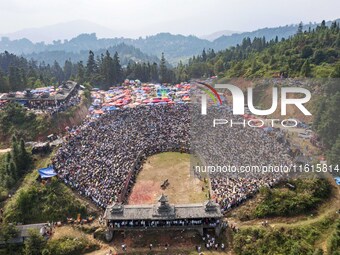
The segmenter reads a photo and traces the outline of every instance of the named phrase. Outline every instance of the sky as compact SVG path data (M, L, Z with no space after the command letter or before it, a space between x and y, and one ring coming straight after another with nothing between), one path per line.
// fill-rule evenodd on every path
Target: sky
M0 34L5 34L28 28L42 27L54 24L76 20L86 20L100 25L112 30L115 36L135 37L150 35L162 32L170 32L175 34L194 35L207 35L221 30L250 31L265 27L272 27L289 24L295 24L301 21L305 23L312 22L319 22L324 19L333 20L340 17L340 0L280 0L201 0L52 0L0 0Z

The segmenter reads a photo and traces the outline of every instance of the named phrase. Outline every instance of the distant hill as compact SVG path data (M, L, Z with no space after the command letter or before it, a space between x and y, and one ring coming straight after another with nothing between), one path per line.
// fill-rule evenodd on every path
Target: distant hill
M244 38L249 37L251 40L257 37L259 38L264 37L268 40L273 40L277 35L279 40L283 38L287 39L289 37L293 35L297 32L299 24L292 24L294 25L289 25L271 28L264 28L260 29L250 32L245 32L237 34L233 34L228 36L222 36L213 41L214 46L212 47L216 50L220 50L225 49L231 46L236 46L237 44L241 44ZM303 31L308 31L310 27L311 29L315 29L321 23L310 23L303 25ZM333 21L326 22L326 26L330 26ZM334 21L340 22L340 18Z
M119 33L119 31L114 31L108 28L86 20L75 20L73 21L65 22L47 26L35 28L29 28L20 30L12 33L4 34L0 35L2 37L7 37L13 40L25 38L35 43L38 42L52 43L53 41L64 40L69 40L80 34L87 33L91 33L95 32L99 38L111 38L117 36Z
M226 30L221 30L223 31L219 31L206 35L199 36L199 38L211 41L213 41L222 36L227 36L235 34L237 34L241 33L240 31Z
M108 47L101 49L95 49L93 50L96 56L100 56L101 54L105 54L106 50L108 50L112 56L117 51L119 55L121 64L124 66L128 64L130 61L137 62L148 62L152 63L154 62L158 63L161 61L155 56L151 56L144 53L139 49L138 49L133 46L122 43L117 45ZM39 62L43 62L47 64L51 64L56 60L60 65L64 64L67 59L74 63L81 61L86 62L88 58L89 53L89 49L85 50L81 50L80 52L67 51L60 50L51 50L37 53L23 54L24 57L28 59L32 59Z
M288 39L282 40L276 40L259 37L253 39L247 38L240 44L235 47L215 52L208 51L201 55L197 55L191 58L190 63L186 67L185 73L194 78L207 77L216 75L229 78L233 77L260 78L264 77L268 78L273 77L314 77L319 78L338 77L340 64L340 22L335 22L331 24L322 23L310 32L305 32L301 31Z
M0 52L7 50L12 53L20 55L23 54L28 57L36 58L40 60L45 58L45 62L50 62L53 55L57 56L63 52L71 58L80 59L81 52L90 50L97 51L102 50L122 44L130 45L138 49L146 55L160 57L163 51L168 62L176 65L180 60L187 61L191 56L201 54L203 49L214 49L215 51L222 50L241 43L244 38L248 37L252 39L256 37L265 37L267 41L273 39L277 36L279 40L282 38L287 38L295 34L298 28L298 24L284 26L271 28L263 28L255 31L229 35L224 35L212 41L199 38L195 36L190 36L176 35L168 33L161 33L143 38L134 39L126 38L98 38L95 33L87 34L82 34L69 40L56 40L51 43L34 43L27 39L22 39L12 40L6 37L1 39L0 44ZM303 29L306 30L315 28L318 24L314 23L303 25ZM325 24L330 27L330 21ZM340 18L336 21L340 22ZM143 59L137 58L138 59L143 61Z

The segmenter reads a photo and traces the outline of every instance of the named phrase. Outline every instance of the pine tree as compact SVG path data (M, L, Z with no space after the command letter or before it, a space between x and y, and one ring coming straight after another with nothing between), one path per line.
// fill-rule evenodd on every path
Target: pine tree
M203 49L202 54L202 59L204 63L207 59L207 55L205 49Z
M115 73L113 60L111 56L110 55L109 51L106 51L106 53L104 57L102 59L102 66L101 71L102 75L104 78L104 83L108 88L115 80Z
M156 64L155 62L151 65L150 70L150 81L155 82L159 82L159 75L157 62Z
M57 83L61 83L64 79L64 74L63 70L57 61L54 61L53 65L51 69L53 76L56 80L57 81L59 82Z
M302 34L303 32L303 24L301 21L298 26L297 34Z
M63 70L64 74L64 78L65 80L69 80L71 78L73 66L71 61L70 60L66 60L64 66Z
M0 92L7 92L9 89L6 77L5 76L1 69L0 70Z
M93 53L90 49L89 54L86 67L86 74L85 72L86 79L87 81L91 81L96 73L97 71L97 65L95 61L94 53Z
M169 80L166 79L168 78L167 75L168 71L166 65L166 61L164 55L164 53L162 53L162 55L160 64L159 73L160 77L160 81L161 83L165 83Z
M113 72L114 82L117 83L121 83L123 79L122 74L122 68L120 64L120 62L118 52L115 52L113 59Z
M84 84L85 78L85 69L82 61L80 61L77 66L77 81L82 84L83 82Z
M21 170L21 174L25 173L30 167L32 162L31 155L27 152L25 142L23 139L20 139L20 146L19 150L20 156L19 162L17 162L17 166L18 165L20 164Z
M17 91L21 89L22 87L22 83L20 75L20 70L16 67L11 66L9 69L9 84L10 90L15 91Z

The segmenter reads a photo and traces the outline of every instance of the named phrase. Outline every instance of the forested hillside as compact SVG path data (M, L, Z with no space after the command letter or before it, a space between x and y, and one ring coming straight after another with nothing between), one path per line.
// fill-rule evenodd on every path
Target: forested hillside
M159 63L160 59L155 56L146 54L141 51L133 46L122 43L117 45L108 47L103 49L93 50L96 55L100 56L107 51L113 56L116 51L120 55L121 63L124 66L131 62L151 62ZM27 59L32 59L38 62L43 62L46 64L53 64L55 61L62 64L66 61L70 61L74 63L82 61L86 62L88 55L89 50L82 50L78 52L68 52L61 50L54 50L50 51L26 54L22 55Z
M174 82L176 79L174 72L169 66L163 54L160 63L154 62L135 62L131 58L126 67L122 68L121 59L117 52L111 53L108 49L105 53L100 52L96 54L92 51L87 52L87 61L72 62L67 59L62 67L56 60L52 65L31 60L6 52L0 54L0 92L19 91L28 88L32 88L55 85L59 84L70 79L75 80L81 83L88 82L95 87L108 88L123 82L125 78L132 79L139 79L143 81L162 82Z
M285 77L339 77L340 51L340 42L339 23L334 23L328 28L324 22L314 29L303 31L302 25L298 30L296 35L288 39L279 41L278 37L269 41L264 37L251 39L249 38L244 38L241 44L216 53L212 50L204 51L201 54L190 59L186 71L190 77L196 77L218 75L224 77L247 77L251 78L258 77L278 77L282 75Z

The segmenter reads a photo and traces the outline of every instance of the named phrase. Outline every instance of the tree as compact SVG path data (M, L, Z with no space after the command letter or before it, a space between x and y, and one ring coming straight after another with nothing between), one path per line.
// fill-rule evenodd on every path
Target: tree
M102 60L101 73L104 78L104 84L108 86L114 82L115 78L115 68L113 60L111 56L110 55L109 51L106 51L106 53Z
M14 91L19 91L17 90L23 89L22 82L20 74L20 71L18 67L15 67L11 66L9 70L9 83L10 89Z
M12 254L13 245L7 242L17 237L19 233L18 229L13 224L3 223L0 229L0 239L2 239L5 243L5 247L8 254Z
M83 83L85 80L85 69L82 61L80 61L77 66L77 80L79 83Z
M325 144L326 148L331 149L333 144L334 144L334 138L339 136L340 132L340 119L336 116L339 116L340 110L340 92L338 92L333 95L329 95L327 99L324 106L325 110L322 114L319 123L315 125L318 127L317 131L320 136Z
M160 81L162 83L164 83L168 81L167 78L168 78L167 76L168 70L166 66L166 60L164 54L165 53L162 53L160 65L159 71Z
M219 59L214 65L214 70L215 74L220 74L218 73L223 72L224 68L224 64L222 59Z
M336 40L334 44L335 47L340 48L340 34L339 32Z
M298 26L297 34L302 34L303 32L303 24L301 21Z
M305 77L311 77L312 70L310 64L309 60L307 59L304 63L301 68L301 75Z
M308 58L313 55L313 50L311 46L307 45L308 46L304 46L301 53L301 57L304 58Z
M121 68L118 52L115 52L113 59L113 71L114 81L115 83L119 83L122 82L123 78L122 77L122 66Z
M70 60L66 60L64 66L63 70L64 74L64 78L65 80L69 80L71 78L73 66L71 61Z
M315 64L319 64L323 61L325 60L326 56L323 50L321 49L319 49L315 51L314 56L314 60Z
M333 72L331 73L331 77L334 78L340 78L340 63L338 63L334 68Z
M90 49L89 54L86 67L86 77L87 81L91 81L96 73L97 71L97 64L96 64L93 51L92 52Z
M202 54L202 60L205 62L207 59L207 55L205 49L203 49Z
M330 163L334 165L339 165L340 163L340 135L338 135L338 137L335 142L330 151L328 156L329 158Z
M37 230L29 230L29 237L25 240L24 247L24 254L27 255L38 255L42 254L43 249L46 247L46 241L40 234Z
M57 61L54 61L54 63L51 69L53 76L60 84L64 79L64 74L63 69L62 69Z
M5 242L6 243L10 240L17 237L19 232L17 228L13 224L9 224L5 223L7 224L3 224L0 229L0 236Z
M20 141L19 154L19 162L16 164L19 165L21 168L22 174L26 172L30 167L32 162L31 155L27 152L25 142L21 137Z
M0 68L0 92L5 92L9 90L8 82L7 81L6 77Z

